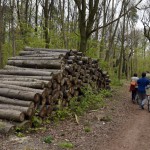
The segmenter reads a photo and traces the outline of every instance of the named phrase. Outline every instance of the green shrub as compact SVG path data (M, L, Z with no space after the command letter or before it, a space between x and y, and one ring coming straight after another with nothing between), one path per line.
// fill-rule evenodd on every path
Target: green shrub
M63 142L62 142L58 144L59 147L65 149L72 149L74 146L71 142L67 141Z
M49 135L49 136L44 137L43 141L46 143L50 144L51 142L52 144L53 137Z

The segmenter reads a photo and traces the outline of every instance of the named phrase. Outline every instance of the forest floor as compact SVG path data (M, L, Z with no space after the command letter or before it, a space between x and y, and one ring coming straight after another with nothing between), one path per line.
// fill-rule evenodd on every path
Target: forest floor
M140 110L137 104L132 104L131 99L130 92L128 92L128 82L121 87L113 89L113 97L106 99L106 107L95 111L91 111L85 114L81 117L79 117L79 125L74 119L62 121L57 124L46 127L46 131L44 130L39 130L35 133L29 133L24 137L20 138L14 135L6 136L0 136L0 150L58 150L69 149L69 147L74 147L70 149L77 150L150 150L150 141L149 143L150 135L150 114L147 110L146 105L144 110ZM50 144L43 142L43 138L50 136L54 138ZM102 118L108 118L105 120Z

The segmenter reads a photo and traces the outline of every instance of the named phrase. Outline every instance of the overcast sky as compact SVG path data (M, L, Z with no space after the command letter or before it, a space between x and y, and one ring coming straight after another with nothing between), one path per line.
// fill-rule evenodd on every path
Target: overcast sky
M141 29L142 27L143 29L143 25L141 21L140 21L143 15L143 11L142 10L138 10L139 19L137 23L136 27ZM138 7L139 8L143 6L146 6L147 2L147 0L143 0ZM140 0L138 0L138 1L139 1Z

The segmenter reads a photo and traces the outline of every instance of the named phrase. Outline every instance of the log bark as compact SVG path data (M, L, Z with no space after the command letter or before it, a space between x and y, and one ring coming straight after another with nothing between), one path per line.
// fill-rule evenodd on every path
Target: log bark
M16 69L12 70L0 70L0 74L7 75L17 75L32 76L51 76L52 72L39 71L37 70L38 71L34 70L29 69L31 70L23 70L25 69L19 70L14 70Z
M48 51L22 51L18 54L21 56L26 56L30 55L31 56L40 55L44 55L57 56L63 56L67 55L67 53L59 52L54 52L50 51L52 52Z
M47 114L45 115L50 116L53 110L53 106L51 105L46 106L47 108Z
M15 131L15 125L12 124L8 122L3 122L5 121L0 120L0 133L3 134L9 134Z
M54 69L61 69L61 65L62 67L61 62L62 64L61 60L8 60L8 63L7 64L9 65L21 67L33 68L37 68L41 69L39 68Z
M10 109L12 110L8 109L7 110L3 109L0 109L0 119L4 119L8 120L21 122L24 121L25 115L24 117L24 113L20 111L14 110Z
M3 84L13 85L26 87L38 89L44 89L44 87L46 87L45 83L41 81L39 82L25 82L21 81L23 82L17 81L1 81L2 85Z
M11 75L0 74L0 79L4 80L2 79L5 78L11 78L16 81L23 81L23 79L27 81L31 81L42 80L48 80L46 81L52 80L53 77L51 76L42 76L44 75L38 76L30 76L16 75L15 74L13 75L9 74Z
M0 88L5 88L17 90L21 90L26 91L35 92L41 94L42 97L44 97L48 96L49 93L47 92L49 91L46 87L44 90L36 89L25 87L14 85L4 84L0 83Z
M32 101L36 102L36 103L40 101L40 94L35 92L24 91L20 90L16 90L5 88L0 88L0 95L6 97L17 99L22 99L28 101Z
M58 57L64 59L65 55L66 54L56 53L42 53L42 54L30 52L25 52L25 51L22 53L20 53L20 57L29 57L27 58L34 57Z
M7 111L9 109L10 110L14 109L12 110L16 110L22 112L29 117L31 117L33 114L33 109L28 107L17 106L13 105L5 104L0 104L0 109L3 109Z
M17 57L12 57L7 60L60 60L61 57L59 56L55 56L51 57L53 56L49 57L48 56L46 57L39 57L41 56L37 57L33 57L21 56L15 56Z
M43 118L47 115L47 107L42 105L39 107L39 114L38 115Z
M8 104L20 106L32 108L34 108L34 102L30 101L26 101L17 99L13 99L1 96L0 97L0 103L3 104Z
M45 69L41 68L43 69L29 68L21 67L9 65L6 65L4 68L4 70L21 70L25 71L23 70L28 71L35 71L36 69L37 73L39 71L43 71L41 72L45 71L43 72L55 73L64 72L62 70L58 69L47 69L43 68Z
M32 123L31 120L26 120L22 122L13 122L13 123L15 126L24 130L28 129L32 127Z
M24 51L43 51L56 52L63 52L64 53L74 51L72 52L76 52L76 50L60 49L54 49L40 48L34 48L26 47L25 46Z

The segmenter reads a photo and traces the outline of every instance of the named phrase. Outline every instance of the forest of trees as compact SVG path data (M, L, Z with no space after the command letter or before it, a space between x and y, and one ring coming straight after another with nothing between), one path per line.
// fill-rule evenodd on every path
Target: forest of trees
M141 0L0 0L0 67L2 68L6 63L8 57L17 55L20 50L26 46L43 48L41 47L57 49L76 49L93 58L99 59L100 66L104 68L113 76L115 76L119 79L128 78L135 72L139 73L143 71L150 71L150 53L149 49L150 39L150 0ZM143 28L137 28L137 20L141 20L143 24Z

